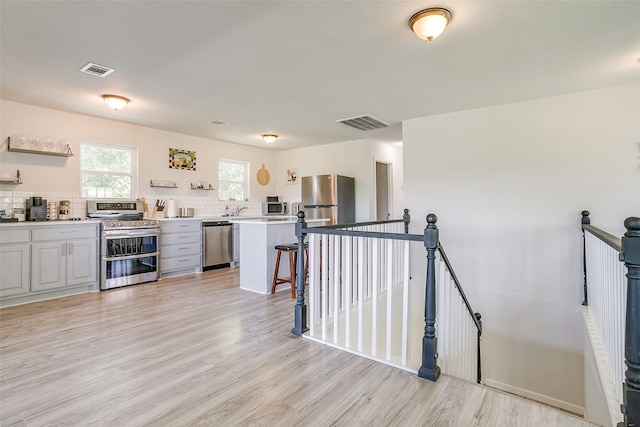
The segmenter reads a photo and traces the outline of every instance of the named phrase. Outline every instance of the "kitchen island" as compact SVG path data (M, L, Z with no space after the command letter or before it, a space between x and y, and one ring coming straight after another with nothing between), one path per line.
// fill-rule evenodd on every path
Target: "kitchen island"
M286 244L297 243L295 232L296 217L281 217L254 219L230 219L230 221L239 224L240 259L240 288L268 295L271 291L277 251L273 248L279 244ZM288 276L288 257L281 257L281 271ZM324 219L306 221L311 225L324 225ZM289 286L280 286L279 290L290 290Z

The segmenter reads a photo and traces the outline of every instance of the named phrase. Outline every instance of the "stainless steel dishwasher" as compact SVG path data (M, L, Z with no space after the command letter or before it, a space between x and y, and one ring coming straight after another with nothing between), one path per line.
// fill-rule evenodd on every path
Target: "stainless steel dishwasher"
M228 266L233 260L233 225L227 221L202 221L203 233L203 270Z

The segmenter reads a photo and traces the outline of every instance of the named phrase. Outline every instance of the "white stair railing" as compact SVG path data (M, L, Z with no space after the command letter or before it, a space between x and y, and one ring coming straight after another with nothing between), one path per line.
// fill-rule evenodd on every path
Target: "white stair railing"
M610 380L615 386L616 410L622 402L622 385L624 381L624 349L626 293L625 265L619 261L619 251L610 246L590 233L586 233L585 237L588 280L588 290L589 300L588 309L597 333L601 340L607 365L611 376Z
M466 303L466 299L456 286L455 280L441 254L437 260L438 270L437 281L437 320L436 325L438 333L438 361L442 373L464 379L473 382L480 382L479 363L479 334L480 320L478 315L469 312L469 308Z
M623 419L619 406L623 403L623 389L625 366L625 326L627 281L625 277L626 268L619 258L622 247L621 239L583 222L584 243L585 291L583 313L587 336L592 349L597 367L597 371L608 408L611 425L615 425Z
M396 224L380 224L349 228L355 235L309 234L309 279L308 283L309 313L309 330L308 337L341 348L415 372L417 360L412 368L408 362L409 306L409 240L400 240L389 238L367 237L373 233L396 234L401 235L402 223ZM367 234L358 237L358 232Z
M427 219L430 223L423 235L408 235L408 212L401 221L306 228L303 222L298 222L299 247L308 236L309 266L308 291L301 297L299 291L293 333L403 369L435 381L440 373L439 361L443 373L480 383L480 315L473 312L444 252L437 239L429 251L425 251L427 230L434 233L436 217L431 214ZM427 267L427 277L411 279L410 269L411 249L435 255L436 250L440 269L433 275ZM433 305L425 302L436 288L437 302ZM306 315L305 294L308 298L308 331L306 327ZM436 327L424 325L437 325L437 341L433 336ZM305 284L298 278L297 289ZM303 271L303 265L299 262L297 272ZM425 340L431 340L432 344L425 345Z

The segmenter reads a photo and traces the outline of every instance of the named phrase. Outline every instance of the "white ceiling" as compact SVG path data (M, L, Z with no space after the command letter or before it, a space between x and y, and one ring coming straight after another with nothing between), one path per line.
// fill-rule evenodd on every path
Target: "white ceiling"
M383 141L401 141L401 121L412 118L539 98L640 80L640 1L443 1L435 4L427 1L150 1L0 1L1 95L3 99L223 141L265 147L260 135L267 132L281 135L271 149L286 149L366 138ZM435 6L447 7L453 14L453 21L439 38L431 42L419 40L408 28L407 21L417 10ZM385 130L356 131L334 121L367 113L394 126ZM99 96L110 92L133 99L125 109L115 112L107 107ZM103 79L79 71L88 61L117 70ZM223 128L210 124L213 119L232 123Z

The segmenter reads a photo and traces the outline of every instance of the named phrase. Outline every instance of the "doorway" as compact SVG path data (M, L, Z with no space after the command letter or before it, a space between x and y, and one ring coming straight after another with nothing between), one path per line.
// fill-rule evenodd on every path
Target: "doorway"
M391 219L390 193L391 185L391 165L392 164L375 160L375 174L376 196L376 221L382 221Z

